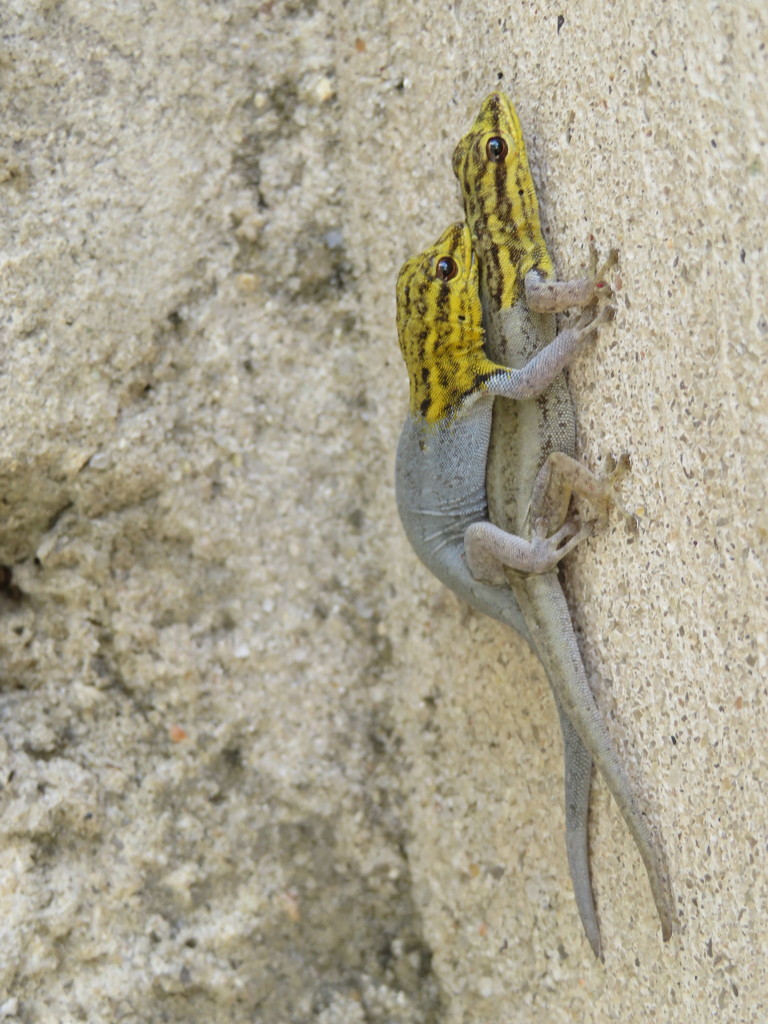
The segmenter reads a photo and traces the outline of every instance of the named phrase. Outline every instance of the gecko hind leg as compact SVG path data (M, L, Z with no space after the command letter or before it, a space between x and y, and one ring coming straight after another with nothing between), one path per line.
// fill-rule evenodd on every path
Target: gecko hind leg
M572 495L584 498L597 514L599 526L604 527L607 523L610 506L616 507L628 523L636 530L636 520L624 507L619 498L618 489L621 481L631 467L629 455L623 452L618 461L608 458L608 473L601 475L595 474L576 460L564 453L556 451L550 454L539 472L533 488L530 517L534 527L546 534L557 529L565 520Z
M540 574L554 570L558 562L586 537L592 535L594 527L592 521L582 524L569 520L548 536L536 528L530 541L506 531L487 521L473 523L466 530L464 536L464 549L467 566L476 580L497 584L506 583L505 568L526 574Z

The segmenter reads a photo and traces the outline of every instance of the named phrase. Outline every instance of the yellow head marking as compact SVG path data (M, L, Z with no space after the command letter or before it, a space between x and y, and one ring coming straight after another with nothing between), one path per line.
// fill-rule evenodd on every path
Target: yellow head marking
M482 287L499 308L516 304L522 292L525 275L536 267L546 276L553 274L553 266L541 232L537 199L518 116L511 101L501 93L494 93L486 98L473 125L460 141L453 155L453 168L461 186L467 220L481 265Z
M470 234L466 224L458 223L449 227L434 245L406 262L401 269L397 283L397 324L400 348L407 366L410 382L410 407L413 415L420 415L430 423L435 423L454 412L470 397L482 391L488 378L501 368L489 360L483 350L484 337L477 264L472 251Z

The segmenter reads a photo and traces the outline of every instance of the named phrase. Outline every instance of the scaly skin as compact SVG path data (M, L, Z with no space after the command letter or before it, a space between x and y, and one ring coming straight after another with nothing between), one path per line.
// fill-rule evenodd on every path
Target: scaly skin
M467 232L462 224L454 224L446 231L434 246L405 263L400 272L397 284L397 323L399 343L409 373L411 416L421 416L428 425L437 424L453 413L500 368L489 360L483 348L482 310L480 305L477 262L473 260ZM441 259L454 261L457 269L455 278L441 279L436 265Z
M401 521L414 550L435 576L477 609L509 625L531 642L531 635L504 572L505 567L524 574L550 574L557 563L592 527L579 530L561 516L557 530L533 528L525 539L488 522L486 475L494 396L516 399L516 405L544 394L582 343L594 334L597 321L562 332L517 370L491 361L486 355L478 268L468 227L459 223L448 228L435 245L403 264L397 283L398 335L410 382L410 410L401 434L396 463L396 495ZM569 786L568 792L583 793L583 786Z
M479 262L481 298L487 331L486 349L492 359L510 366L523 365L557 338L554 312L572 306L593 306L603 286L602 276L616 258L614 253L595 278L558 283L540 228L538 205L518 117L510 101L500 93L485 99L475 123L456 148L453 165L461 186L473 247ZM563 732L565 763L567 851L579 913L595 955L601 957L601 944L589 873L587 823L592 759L598 764L636 842L645 865L666 941L672 933L672 913L668 886L647 827L631 791L631 785L592 697L555 567L538 576L506 571L530 638L544 666L555 698ZM613 481L629 464L624 462L613 477L600 481L575 462L575 419L564 375L560 373L537 399L514 402L496 399L488 461L487 490L491 522L520 538L548 536L563 525L572 491L586 496L604 519L613 497ZM609 307L596 314L590 309L579 322L585 328L596 326Z

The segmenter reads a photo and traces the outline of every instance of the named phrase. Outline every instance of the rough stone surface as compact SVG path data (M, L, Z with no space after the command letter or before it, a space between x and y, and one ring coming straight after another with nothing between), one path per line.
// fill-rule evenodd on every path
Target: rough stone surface
M0 386L2 397L0 579L0 1021L38 1024L164 1021L277 1024L522 1024L526 1022L762 1022L768 1017L766 615L768 392L766 269L768 24L763 4L565 5L358 1L5 0L0 13ZM662 945L641 864L605 787L595 785L592 821L593 870L607 962L596 964L580 931L564 858L560 741L542 670L518 639L460 605L417 565L395 520L391 466L407 388L395 341L393 283L400 262L461 215L449 156L484 95L500 84L514 96L527 134L548 237L563 277L585 266L589 236L621 250L617 320L571 369L585 461L628 450L634 466L624 492L642 524L635 538L614 526L568 559L565 576L596 696L668 856L679 919L672 942Z

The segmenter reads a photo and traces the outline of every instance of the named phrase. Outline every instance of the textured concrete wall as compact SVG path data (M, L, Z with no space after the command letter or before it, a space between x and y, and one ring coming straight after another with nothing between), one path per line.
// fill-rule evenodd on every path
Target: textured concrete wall
M396 2L6 0L0 12L1 558L0 647L0 1020L369 1024L766 1020L766 1014L766 640L766 267L768 22L762 3L573 4ZM484 95L500 84L515 98L526 132L548 236L562 277L585 267L589 235L622 251L617 321L572 366L583 458L595 467L609 450L633 455L624 495L641 520L637 537L614 526L569 558L564 574L595 694L669 859L679 923L671 943L662 945L639 857L602 783L593 790L592 863L607 962L596 964L580 931L564 857L560 736L543 672L518 639L463 607L418 566L398 527L390 477L407 384L395 343L393 285L399 263L460 215L450 153Z

